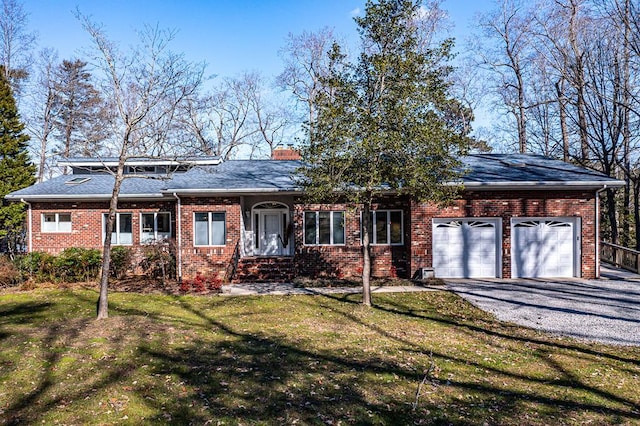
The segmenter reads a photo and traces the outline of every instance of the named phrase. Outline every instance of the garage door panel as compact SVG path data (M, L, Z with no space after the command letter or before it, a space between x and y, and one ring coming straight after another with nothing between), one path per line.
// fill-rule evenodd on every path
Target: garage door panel
M525 220L517 220L512 223L512 268L514 277L571 277L575 275L574 268L577 247L575 243L576 219L572 218L553 218L555 219Z
M437 277L463 278L472 277L497 277L496 261L498 256L497 247L498 220L454 219L456 220L440 220L434 221L433 234L433 266Z

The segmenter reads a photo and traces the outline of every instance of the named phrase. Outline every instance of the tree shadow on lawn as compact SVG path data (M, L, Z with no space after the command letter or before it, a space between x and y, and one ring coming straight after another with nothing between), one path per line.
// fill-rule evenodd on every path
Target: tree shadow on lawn
M0 410L0 424L16 425L36 423L41 416L53 410L63 408L74 401L81 401L93 393L123 381L125 377L138 367L132 363L113 363L113 356L107 356L95 361L96 365L89 373L95 373L84 377L87 372L82 372L75 376L69 374L65 377L59 374L68 367L62 366L72 358L66 356L68 346L83 344L95 333L86 330L96 329L96 322L92 319L76 319L68 321L58 321L52 324L39 325L38 336L30 336L30 340L41 342L37 350L41 352L42 359L40 364L33 365L37 379L32 381L30 388L24 387L24 392L17 400ZM124 335L116 335L110 340L116 352L124 346ZM13 372L9 372L7 376L25 374L21 371L17 371L22 365L12 362L9 368L3 367L0 371L4 374L4 370L14 367ZM61 382L71 379L74 383L70 386L65 386L64 392L59 389Z
M501 390L501 394L508 394L513 403L524 400L569 410L585 410L633 419L640 419L640 406L634 401L586 384L581 377L553 359L553 355L561 352L593 361L596 357L610 360L617 363L632 364L618 369L635 376L640 373L640 369L633 367L640 365L640 360L592 349L588 343L573 345L559 342L557 338L536 338L522 334L523 327L499 323L489 314L480 314L487 317L486 321L474 322L466 316L457 317L455 312L441 314L434 311L416 310L412 307L398 303L396 298L392 296L383 299L383 303L374 303L373 309L418 320L430 321L453 327L468 336L469 343L478 340L488 347L494 345L511 346L510 341L529 345L525 351L530 352L530 345L540 346L536 350L536 360L541 365L545 365L555 373L556 378L539 377L511 372L503 368L494 367L479 359L439 352L430 347L428 355L422 346L398 335L397 331L393 332L373 324L365 324L355 315L336 309L330 303L321 306L343 316L355 323L368 326L383 338L392 339L404 345L407 352L419 351L436 359L475 367L501 376L528 383L556 387L560 389L582 390L590 394L628 408L628 409L612 409L600 405L566 400L565 397L556 399L537 395L531 392L518 392ZM495 393L496 389L467 382L458 382L450 380L451 385L474 390L489 394ZM329 295L322 296L342 302L357 303L346 295ZM463 301L467 309L478 309ZM503 405L500 410L506 410Z
M33 302L6 302L0 305L0 325L8 324L12 324L29 321L33 321L35 317L41 318L46 317L46 312L51 308L53 304L48 302Z
M446 387L476 395L473 405L464 401L449 400L444 403L419 401L417 411L412 408L413 395L390 395L376 394L376 388L385 386L370 379L374 376L398 378L418 386L427 368L427 348L414 341L401 338L377 325L364 323L356 316L334 309L329 305L319 306L339 314L355 324L368 327L384 339L392 339L403 345L402 351L413 354L420 353L423 359L420 365L409 365L387 357L339 354L330 350L308 349L284 336L250 333L232 327L189 304L184 304L183 309L200 318L207 326L220 331L234 339L212 345L201 341L174 353L149 350L148 355L161 362L161 374L179 374L181 380L199 391L200 409L193 408L193 395L172 401L173 419L204 421L219 416L261 422L287 422L300 421L307 423L341 420L347 422L408 424L424 422L430 424L457 422L512 422L529 423L523 420L523 401L540 405L550 412L562 416L572 412L587 412L612 418L639 419L634 402L585 384L556 362L547 362L561 377L553 380L509 372L504 369L491 367L469 358L428 350L434 359L480 368L521 383L582 390L617 404L619 408L583 401L566 399L566 395L548 396L531 391L520 391L494 385L461 380L447 380ZM446 384L433 378L428 382L432 389L438 389ZM420 316L422 320L442 321L436 317ZM445 321L447 325L466 326L455 321ZM542 363L548 357L548 351L539 355ZM515 339L511 334L501 334L500 338ZM409 311L396 310L395 314L408 315ZM477 326L475 332L488 331Z
M60 378L56 372L62 363L62 350L47 351L41 378L34 388L4 411L9 424L34 423L43 415L68 401L77 401L103 389L123 385L143 373L151 379L132 386L130 392L146 404L151 415L143 420L148 423L203 424L213 419L221 419L227 423L322 424L341 421L348 424L544 424L550 420L522 417L528 415L522 401L543 405L548 412L560 416L567 413L584 411L624 421L639 419L632 402L581 383L561 366L543 358L556 348L587 352L585 348L541 340L536 343L548 348L540 354L540 360L557 369L560 379L548 383L555 387L579 387L587 392L618 403L618 409L589 401L565 400L566 395L551 397L521 390L509 390L491 383L479 383L463 377L449 379L424 376L430 365L430 353L437 364L448 362L478 367L517 381L523 385L543 383L545 379L485 365L473 357L436 350L413 336L403 336L382 324L368 323L352 313L357 303L353 297L342 296L316 296L313 304L307 295L289 299L301 306L328 311L343 318L345 324L370 329L377 339L392 341L398 346L396 354L372 353L348 345L339 350L299 339L290 333L276 329L245 328L234 318L225 318L218 309L241 302L227 298L204 298L196 303L178 297L172 303L179 313L159 312L140 304L112 302L111 313L117 315L111 324L121 324L124 328L113 333L110 342L115 352L95 362L100 375L84 374L73 378L77 383L70 392L56 397L50 394ZM426 312L398 303L397 298L387 297L373 309L414 320L442 323L474 334L504 341L532 342L526 338L472 324L461 318ZM43 340L43 349L81 344L99 323L82 319L73 327L66 327L63 322L50 325ZM162 331L172 325L193 335L180 344L159 341L151 335L163 336ZM119 350L129 350L131 341L135 341L135 356L114 362ZM414 409L415 391L425 377L425 392ZM79 302L92 303L96 301L78 293ZM143 327L128 327L124 325L140 320ZM339 304L324 302L323 297L338 300ZM460 394L474 395L473 399L459 399ZM252 306L240 315L252 315ZM215 332L215 337L201 331ZM260 321L256 315L249 321Z

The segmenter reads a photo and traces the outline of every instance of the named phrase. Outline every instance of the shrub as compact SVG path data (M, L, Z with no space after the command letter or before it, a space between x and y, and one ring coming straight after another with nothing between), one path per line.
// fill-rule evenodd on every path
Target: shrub
M216 276L207 276L197 273L193 280L183 280L179 289L184 292L188 292L189 290L193 290L197 292L204 292L207 288L212 291L220 292L222 287L222 280Z
M72 248L67 248L54 258L53 264L55 269L55 278L60 281L65 282L74 282L91 280L96 278L101 264L101 252L96 249Z
M33 280L38 282L51 281L55 280L55 274L54 261L55 257L47 253L41 252L30 252L16 257L14 264L17 268L20 274L20 278L22 281Z
M15 286L19 284L21 280L21 276L19 270L10 259L5 256L0 256L0 288L4 288L11 287Z
M111 247L110 275L115 278L122 278L131 267L133 258L133 254L130 248L125 247L121 246Z
M170 278L175 278L176 274L176 255L175 244L173 240L161 240L145 246L143 250L143 258L141 266L147 276L155 278L160 278L163 284Z

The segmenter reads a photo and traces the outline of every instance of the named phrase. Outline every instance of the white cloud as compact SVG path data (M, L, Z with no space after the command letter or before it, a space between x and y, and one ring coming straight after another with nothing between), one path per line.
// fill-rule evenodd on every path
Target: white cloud
M352 17L360 15L361 11L361 9L359 8L355 8L350 12L350 16L352 16Z

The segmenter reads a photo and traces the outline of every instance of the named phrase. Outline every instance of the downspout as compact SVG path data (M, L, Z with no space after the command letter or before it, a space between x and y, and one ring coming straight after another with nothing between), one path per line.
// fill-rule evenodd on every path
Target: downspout
M595 196L595 241L596 245L595 262L595 269L596 267L595 275L596 279L600 279L600 193L607 189L607 185L605 185L596 191Z
M181 226L181 200L175 192L173 195L177 201L176 210L176 221L177 255L177 276L178 282L182 282L182 249Z
M23 199L19 200L28 206L27 223L28 232L27 233L27 252L31 252L32 250L32 208L31 203L28 202Z

